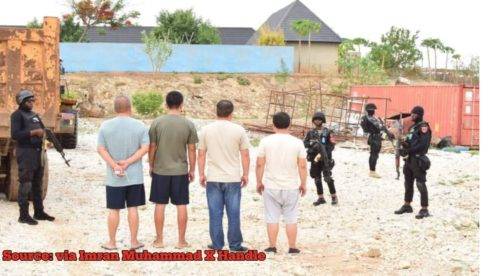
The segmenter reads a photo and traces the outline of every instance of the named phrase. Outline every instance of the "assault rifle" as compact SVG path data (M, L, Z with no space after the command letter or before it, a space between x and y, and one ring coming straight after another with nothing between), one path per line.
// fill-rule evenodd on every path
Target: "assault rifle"
M41 127L45 132L46 136L47 139L53 143L53 145L57 152L59 152L61 156L64 160L66 165L69 167L70 167L69 160L66 159L65 154L63 150L63 147L61 143L57 138L51 129L45 127L45 126L40 117L36 113L35 117L39 120L39 123Z
M397 126L398 130L398 137L395 139L391 140L395 150L395 164L397 176L396 179L399 180L400 176L400 164L401 152L403 145L403 119L411 116L410 115L409 113L401 113L396 115L395 115L388 118L386 119L392 120L396 120L398 124Z

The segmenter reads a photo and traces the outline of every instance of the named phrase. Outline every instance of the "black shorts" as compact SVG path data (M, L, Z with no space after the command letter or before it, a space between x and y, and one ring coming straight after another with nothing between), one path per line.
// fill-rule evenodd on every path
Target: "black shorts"
M152 179L150 197L150 201L154 203L161 204L168 204L170 200L173 205L185 205L189 204L189 180L188 175L167 176L167 175L164 176L153 173L152 175Z
M106 200L108 209L123 209L127 206L128 207L134 207L138 206L145 205L145 190L143 184L138 184L134 185L118 187L106 186Z

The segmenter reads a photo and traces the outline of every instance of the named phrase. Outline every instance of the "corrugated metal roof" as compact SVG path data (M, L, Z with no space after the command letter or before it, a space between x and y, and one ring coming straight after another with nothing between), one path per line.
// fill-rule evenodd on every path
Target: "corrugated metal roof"
M131 27L125 27L116 29L112 29L109 27L98 27L90 29L87 34L87 38L89 42L100 42L123 43L141 43L141 32L143 31L150 32L154 27L133 26ZM253 28L241 27L221 27L217 29L221 39L221 44L234 45L245 45L255 31Z
M141 38L141 33L144 31L149 32L155 27L130 26L132 27L124 27L115 29L108 27L98 27L90 28L87 33L87 40L90 42L120 43L142 43Z
M255 32L256 31L252 28L242 27L219 27L221 28L217 28L221 38L221 44L232 45L245 45Z
M149 32L156 27L150 26L131 26L129 27L125 27L114 29L110 27L94 27L89 29L87 33L87 38L89 42L119 43L142 43L141 38L141 32L144 31ZM217 29L221 39L221 44L230 45L245 45L255 32L254 28L246 27L218 27ZM25 25L0 25L0 28L25 28Z
M306 19L320 23L321 27L320 31L317 33L312 33L311 38L311 42L324 43L341 43L342 39L325 23L300 1L296 0L287 6L272 14L262 26L267 26L273 29L279 29L284 31L285 42L292 42L305 41L309 38L299 36L292 28L292 24L295 20ZM257 31L248 42L250 44L256 44L259 35Z

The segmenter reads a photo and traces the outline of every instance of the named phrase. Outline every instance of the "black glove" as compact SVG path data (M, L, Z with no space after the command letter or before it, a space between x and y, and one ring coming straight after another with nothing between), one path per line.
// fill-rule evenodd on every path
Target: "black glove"
M403 149L400 149L400 154L403 158L404 157L408 156L409 152L409 150L405 148L401 148Z

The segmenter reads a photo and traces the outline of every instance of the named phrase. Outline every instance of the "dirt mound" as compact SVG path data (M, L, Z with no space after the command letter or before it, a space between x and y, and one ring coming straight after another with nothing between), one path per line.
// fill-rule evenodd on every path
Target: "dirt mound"
M185 97L185 109L186 115L196 118L213 118L215 114L215 104L222 99L232 100L236 106L235 116L239 119L263 119L266 115L270 89L287 90L303 89L312 85L316 86L320 84L325 88L340 81L332 77L296 75L289 77L284 84L280 83L274 75L246 74L187 74L167 73L157 74L135 73L75 73L66 75L68 83L68 90L77 92L80 100L79 108L82 116L95 117L107 116L113 113L112 101L115 96L121 94L131 95L136 92L152 91L164 94L172 90L181 91ZM249 80L250 84L244 85L243 79Z

